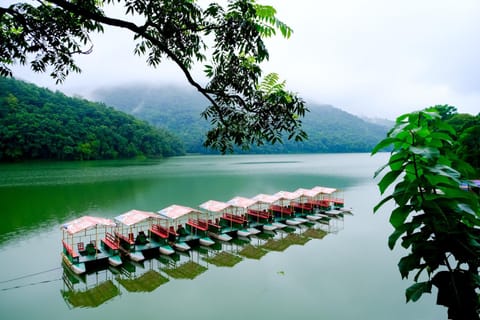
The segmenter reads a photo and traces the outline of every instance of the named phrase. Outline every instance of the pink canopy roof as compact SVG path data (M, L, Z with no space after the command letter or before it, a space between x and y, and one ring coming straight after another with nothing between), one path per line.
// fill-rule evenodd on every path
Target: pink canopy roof
M159 211L158 210L158 214L165 218L173 219L177 219L183 216L193 213L197 214L202 212L195 209L189 207L178 205L172 205L170 206L165 208Z
M311 189L318 192L318 193L327 194L331 194L337 191L337 189L333 188L324 187L318 186L315 187Z
M108 226L115 227L115 222L111 219L89 216L84 216L62 225L62 228L72 235L79 232L95 227L99 225L104 226Z
M247 208L255 204L256 202L255 200L248 198L238 196L229 200L227 203L234 207Z
M208 211L215 212L217 213L222 211L232 206L231 204L214 200L210 200L206 202L199 205L199 207Z
M310 189L299 188L294 192L298 194L302 197L306 197L311 198L318 196L317 195L321 193L320 192L316 190Z
M277 200L291 200L298 199L301 195L301 194L297 192L280 191L276 193L273 196L277 198Z
M263 203L271 204L278 200L278 198L274 196L265 194L259 194L252 198L252 200L253 200L258 203L258 202Z
M116 217L115 220L125 225L130 226L141 222L145 220L150 219L158 218L160 217L156 214L152 212L143 211L137 210L131 210L121 215Z

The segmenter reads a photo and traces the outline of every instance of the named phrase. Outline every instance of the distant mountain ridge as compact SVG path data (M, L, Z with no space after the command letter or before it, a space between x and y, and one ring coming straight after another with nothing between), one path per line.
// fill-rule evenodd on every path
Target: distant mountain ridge
M99 89L93 92L92 98L122 111L133 115L147 121L156 126L164 128L174 133L183 140L186 152L191 153L211 153L212 151L204 148L202 144L209 126L209 122L200 117L200 113L209 105L208 101L193 89L170 86L156 86L136 84L134 85L105 88ZM303 120L303 126L309 137L307 141L302 142L284 141L284 144L266 145L258 147L253 145L249 153L274 153L353 152L369 152L378 142L384 138L389 128L385 125L372 123L330 105L314 104L306 104L310 110Z

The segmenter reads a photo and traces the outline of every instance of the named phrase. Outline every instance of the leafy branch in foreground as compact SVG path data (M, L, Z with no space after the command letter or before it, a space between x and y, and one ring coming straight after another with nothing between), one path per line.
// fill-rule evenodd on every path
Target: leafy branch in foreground
M390 192L374 209L375 213L386 203L392 200L397 204L390 216L390 223L395 229L387 241L391 250L400 238L402 247L410 249L408 254L400 259L398 266L402 278L407 278L412 272L414 283L406 291L406 301L416 301L425 293L431 293L432 285L438 288L437 304L448 307L449 319L479 319L480 304L479 299L480 279L479 275L480 259L480 211L478 194L461 190L462 178L468 175L472 170L470 166L457 158L452 149L456 134L452 127L446 124L435 106L421 111L403 115L397 118L395 126L390 130L387 137L376 146L372 153L376 153L388 146L393 146L389 161L374 174L377 178L386 170L378 184L381 193Z
M26 64L32 58L30 65L35 72L46 72L49 67L54 68L50 75L59 82L63 82L70 72L81 72L74 60L75 54L89 54L93 48L90 35L95 32L103 32L105 25L131 31L136 42L135 54L145 56L148 66L155 67L166 59L176 64L189 83L199 91L211 104L202 114L213 126L204 145L219 149L222 153L233 150L234 144L247 148L252 144L261 145L265 142L281 142L282 133L288 133L288 139L303 140L307 137L301 126L300 118L308 111L302 99L280 86L267 94L259 89L259 83L263 77L260 64L270 57L263 39L275 35L278 30L284 38L289 38L293 31L277 18L274 7L258 4L253 0L230 0L223 6L213 2L202 8L196 0L40 0L19 2L6 7L0 6L0 76L12 76L11 65L15 63ZM208 81L205 86L196 81L191 71L196 63L202 63ZM107 15L103 8L107 5L123 6L126 15L120 18Z

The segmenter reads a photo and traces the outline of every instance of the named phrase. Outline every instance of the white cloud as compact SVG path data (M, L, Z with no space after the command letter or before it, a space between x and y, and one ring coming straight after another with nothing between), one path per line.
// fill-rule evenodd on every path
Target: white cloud
M480 27L480 2L476 0L339 0L263 1L258 2L273 5L277 10L279 18L295 29L292 38L287 40L281 38L269 39L270 60L265 66L265 70L278 72L292 90L298 92L309 100L332 104L354 114L393 119L400 114L435 104L454 104L461 112L478 113L480 108L480 45L477 40ZM83 94L90 89L119 82L142 81L165 83L181 83L187 85L179 69L169 63L156 70L148 68L142 58L133 55L134 44L131 36L117 30L107 30L106 34L95 37L94 54L77 59L84 72L80 75L72 75L60 89ZM35 77L25 70L17 74L26 79L52 87L54 82L46 77Z

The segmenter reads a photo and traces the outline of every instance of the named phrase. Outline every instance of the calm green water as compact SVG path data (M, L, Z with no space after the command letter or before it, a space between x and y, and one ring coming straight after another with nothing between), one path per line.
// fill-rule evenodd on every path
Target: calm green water
M404 304L404 289L409 283L401 280L396 264L402 252L388 250L386 242L391 231L386 214L372 215L372 208L380 199L372 177L374 171L386 161L386 154L371 158L368 154L328 154L324 155L191 156L152 161L107 161L97 162L14 164L0 166L0 299L1 319L139 319L145 317L188 319L446 319L445 309L434 306L434 296L423 298L421 302ZM218 267L205 261L206 256L215 256L218 252L195 252L189 257L182 256L178 262L149 261L143 266L133 266L117 276L108 270L102 271L69 288L62 278L64 274L60 261L61 241L60 225L68 220L88 214L112 218L133 208L156 211L172 204L180 204L194 207L210 199L225 201L237 195L249 197L261 193L273 193L280 190L292 191L300 187L309 188L318 185L341 188L347 205L354 208L354 215L336 222L332 230L338 230L321 239L313 239L302 245L292 245L282 252L269 252L259 260L245 258L233 267ZM168 265L177 267L191 260L208 269L193 280L175 279L164 272ZM88 289L102 291L106 301L89 301L99 307L75 307L62 293L72 296ZM222 249L236 256L243 244L230 244ZM265 240L254 238L252 244L261 245ZM151 292L137 292L148 287ZM160 285L163 277L170 281Z

